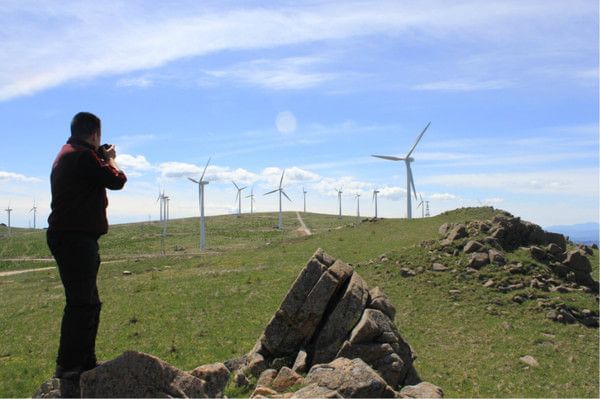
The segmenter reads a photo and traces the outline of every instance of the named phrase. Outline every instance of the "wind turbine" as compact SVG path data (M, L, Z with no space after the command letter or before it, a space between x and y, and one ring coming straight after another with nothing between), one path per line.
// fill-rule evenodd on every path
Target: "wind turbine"
M253 186L251 189L251 194L247 196L246 197L246 198L250 198L251 208L251 214L253 214L253 204L255 201L254 197L255 197L253 193Z
M306 196L307 192L303 186L303 204L304 204L303 208L303 212L306 213Z
M392 156L376 155L371 155L374 157L395 161L404 161L406 166L407 178L407 218L412 220L411 191L411 185L414 192L415 200L417 200L416 194L416 190L414 184L410 163L414 161L414 158L411 157L412 152L414 151L417 145L428 128L431 122L429 122L417 138L416 142L404 158Z
M341 189L336 189L336 190L338 194L339 210L339 214L338 218L341 219L342 217L342 200L341 196L343 192L342 189L342 187L339 188Z
M426 217L425 216L425 214L424 201L423 201L421 193L419 193L419 197L420 201L417 207L417 210L420 206L422 210L422 218Z
M205 250L205 226L204 203L204 186L210 183L203 180L207 168L210 161L210 158L209 158L199 180L195 180L188 177L189 180L197 184L199 188L199 197L200 219L200 250L203 251Z
M243 190L247 188L247 186L245 186L241 188L238 187L236 183L232 181L237 190L236 199L237 200L239 199L238 215L237 216L238 218L241 217L241 197L242 199L241 193Z
M360 198L361 194L360 193L356 193L355 196L357 200L357 218L360 218Z
M10 216L13 209L11 208L10 207L10 202L8 206L5 210L7 212L8 218L8 236L11 236L11 221Z
M30 214L33 210L33 228L36 229L36 218L37 208L35 204L35 198L34 201L33 206L29 212Z
M430 201L426 200L428 201L425 201L426 206L425 209L425 215L426 217L430 217L429 203Z
M375 219L379 218L378 217L377 199L377 196L380 191L378 190L374 190L373 193L373 199L375 207Z
M266 193L263 195L268 195L276 192L279 191L279 210L278 227L281 231L283 229L282 212L282 193L291 203L292 201L288 196L283 190L282 185L283 178L284 176L285 170L283 170L280 181L279 188Z

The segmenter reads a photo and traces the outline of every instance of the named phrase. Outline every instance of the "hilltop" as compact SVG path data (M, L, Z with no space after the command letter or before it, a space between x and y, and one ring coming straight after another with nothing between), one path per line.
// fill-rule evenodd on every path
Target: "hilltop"
M99 285L104 306L98 342L98 355L109 360L130 349L151 353L186 371L201 364L233 359L249 352L308 258L319 247L350 264L371 287L379 286L396 306L395 325L418 354L415 363L422 377L442 387L448 396L595 396L598 390L598 329L580 323L562 324L547 317L549 309L537 304L541 301L565 306L583 315L598 310L596 294L578 289L546 291L525 285L506 292L484 286L488 280L533 279L533 273L543 274L549 263L534 260L524 248L505 251L506 265L522 264L524 273L512 273L509 268L486 266L468 269L469 254L443 254L437 246L444 237L437 232L442 224L465 225L488 221L507 213L487 207L460 209L430 218L409 220L382 219L375 221L315 214L301 215L313 236L302 235L296 213L284 213L284 232L275 231L276 214L244 215L240 220L230 216L208 218L208 252L201 255L197 249L197 219L172 220L164 246L167 256L160 256L159 225L146 223L113 226L101 243L101 253L106 263L101 270ZM4 305L0 321L6 327L5 338L0 344L0 393L4 396L28 396L51 374L62 304L62 289L55 270L51 270L0 278L0 299ZM42 232L26 230L0 242L0 258L16 257L43 258L48 256ZM0 270L39 267L40 261L0 261ZM598 249L588 254L594 278L598 277ZM525 356L536 358L537 367L522 363ZM442 263L447 271L433 271L433 263ZM566 280L559 285L571 288ZM527 300L514 301L518 295Z

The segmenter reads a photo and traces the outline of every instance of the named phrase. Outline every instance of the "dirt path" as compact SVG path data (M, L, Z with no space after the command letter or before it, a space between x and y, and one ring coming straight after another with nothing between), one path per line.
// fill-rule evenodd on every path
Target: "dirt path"
M54 266L50 267L36 268L27 269L15 270L0 272L0 277L10 276L25 273L43 271L51 270L57 268ZM120 259L118 260L114 260L102 261L102 265L106 264L126 262L128 259ZM54 259L48 259L50 260L42 259L36 259L42 261L54 261ZM31 261L33 259L27 259L27 261Z
M301 228L298 229L305 233L303 234L308 236L312 235L312 232L308 229L300 215L301 214L297 211L296 210L296 214L299 221L301 225Z

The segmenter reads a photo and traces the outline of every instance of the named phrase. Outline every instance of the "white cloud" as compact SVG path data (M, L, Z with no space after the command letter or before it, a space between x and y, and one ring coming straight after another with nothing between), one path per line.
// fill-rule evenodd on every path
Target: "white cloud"
M131 169L138 172L143 171L147 171L153 169L152 165L149 163L143 155L139 155L135 156L128 154L119 154L116 159L116 161L121 167L127 171L127 169Z
M504 89L512 86L512 82L504 80L490 80L484 81L470 80L464 79L466 80L451 80L422 83L412 86L411 89L416 90L439 91L467 91L490 90Z
M228 182L235 181L236 183L249 184L259 180L259 176L245 169L239 168L232 170L231 168L214 165L209 165L206 170L204 179L208 181L221 182ZM170 179L183 178L191 177L192 178L199 178L205 166L200 167L194 164L178 162L166 162L160 164L158 168L162 177Z
M2 171L0 171L0 183L13 181L11 182L41 182L42 180L38 178L34 177L31 177L16 173L12 172Z
M428 196L428 198L432 200L444 201L457 200L459 197L453 194L447 193L435 193Z
M406 200L406 190L402 188L394 186L387 187L377 189L381 192L377 195L381 198L385 198L396 201Z

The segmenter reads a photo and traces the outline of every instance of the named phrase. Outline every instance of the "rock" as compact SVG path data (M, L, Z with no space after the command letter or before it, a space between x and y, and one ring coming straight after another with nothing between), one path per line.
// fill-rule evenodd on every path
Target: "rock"
M435 271L440 272L448 270L448 266L447 268L444 264L438 263L434 263L432 266L432 270Z
M466 228L463 224L459 224L459 225L454 226L450 231L447 238L450 242L469 236Z
M563 264L573 270L580 271L586 273L591 273L592 269L589 259L585 256L578 250L568 252Z
M301 383L304 381L303 377L294 371L287 367L282 367L278 374L272 382L271 387L278 392L282 392L296 384Z
M314 383L321 387L337 391L343 398L372 398L395 397L394 392L378 374L362 360L358 358L351 360L344 358L338 358L328 364L318 364L312 367L305 380L309 384Z
M127 270L125 270L121 273L124 275L132 275L132 272Z
M487 252L486 253L482 252L475 252L477 253L472 253L467 266L475 269L479 269L483 266L489 264L489 256Z
M555 256L559 256L563 254L563 249L556 244L554 243L549 243L551 244L547 245L546 250L548 252Z
M441 388L435 385L428 382L422 382L418 384L406 386L401 389L399 393L399 398L443 398L444 396L443 392Z
M230 373L226 366L222 363L216 363L212 364L204 365L196 368L190 372L191 375L205 381L205 391L208 397L215 398L219 398L223 397L223 392L228 382Z
M591 247L586 245L580 244L580 245L576 246L586 254L590 256L594 255L593 254L593 251Z
M227 369L231 372L232 372L236 371L245 366L246 366L247 362L247 356L245 355L238 358L228 360L222 363L227 367Z
M401 267L400 269L400 273L402 277L412 277L416 275L415 271L412 270L412 269L405 267Z
M483 249L483 244L477 241L472 240L472 241L467 242L463 250L465 253L469 253L478 252L482 249Z
M60 398L81 397L80 392L79 381L68 380L64 379L52 378L43 383L33 396L33 398Z
M290 398L342 398L342 396L335 390L330 389L325 387L322 387L315 383L313 383L295 392Z
M502 265L506 264L506 260L505 256L502 252L495 249L491 249L488 251L488 255L491 263L502 266Z
M267 369L261 373L257 381L256 386L262 386L267 387L271 386L272 381L274 380L278 373L277 370L273 369Z
M444 223L439 227L438 232L441 235L445 237L449 232L452 229L453 225L452 223Z
M250 382L243 372L239 371L237 371L234 375L233 379L236 387L241 388L248 387L250 384Z
M379 287L375 287L369 291L370 297L370 301L367 306L370 308L379 310L385 314L393 321L395 317L396 311L394 306L389 299Z
M525 296L518 295L514 295L516 296L513 296L512 300L517 303L520 304L526 301L527 298L523 297Z
M381 254L381 256L380 254L378 258L380 263L381 262L383 263L388 261L388 258L386 254Z
M491 288L495 286L495 283L493 279L489 279L482 285L487 288Z
M265 398L276 397L280 393L275 390L265 386L259 385L258 384L254 391L251 395L250 398Z
M291 365L292 365L292 359L287 357L278 357L274 359L273 359L271 363L271 368L278 370L282 368L283 367L287 367Z
M448 246L452 245L452 241L446 238L446 239L441 240L440 242L440 246L444 247L448 247Z
M307 371L307 352L304 350L300 350L296 358L292 367L292 370L299 373L302 373Z
M461 293L461 291L457 289L452 289L447 292L451 295L457 295Z
M494 248L500 248L501 246L498 240L497 239L490 236L486 236L488 237L483 238L481 242L486 245L490 246Z
M531 246L529 249L531 257L535 260L540 262L544 262L547 258L547 254L542 248L535 246Z
M353 274L346 289L342 294L339 300L329 315L325 323L319 332L314 342L313 363L323 363L331 361L339 350L345 339L360 319L365 308L369 297L369 293L367 285L363 279L357 274Z
M247 362L247 366L250 372L253 376L257 376L261 374L267 367L267 363L262 354L258 352L252 352L248 355ZM258 344L260 348L260 341Z
M168 396L177 397L207 397L204 381L190 374L184 372L153 356L139 352L127 351L120 356L82 374L80 379L81 397L164 397Z
M518 359L523 363L531 367L537 368L539 365L538 361L532 356L528 355L521 357Z
M544 238L545 244L549 244L553 243L557 245L561 248L563 252L566 251L566 240L564 236L564 235L558 233L546 232L545 233L545 240Z

